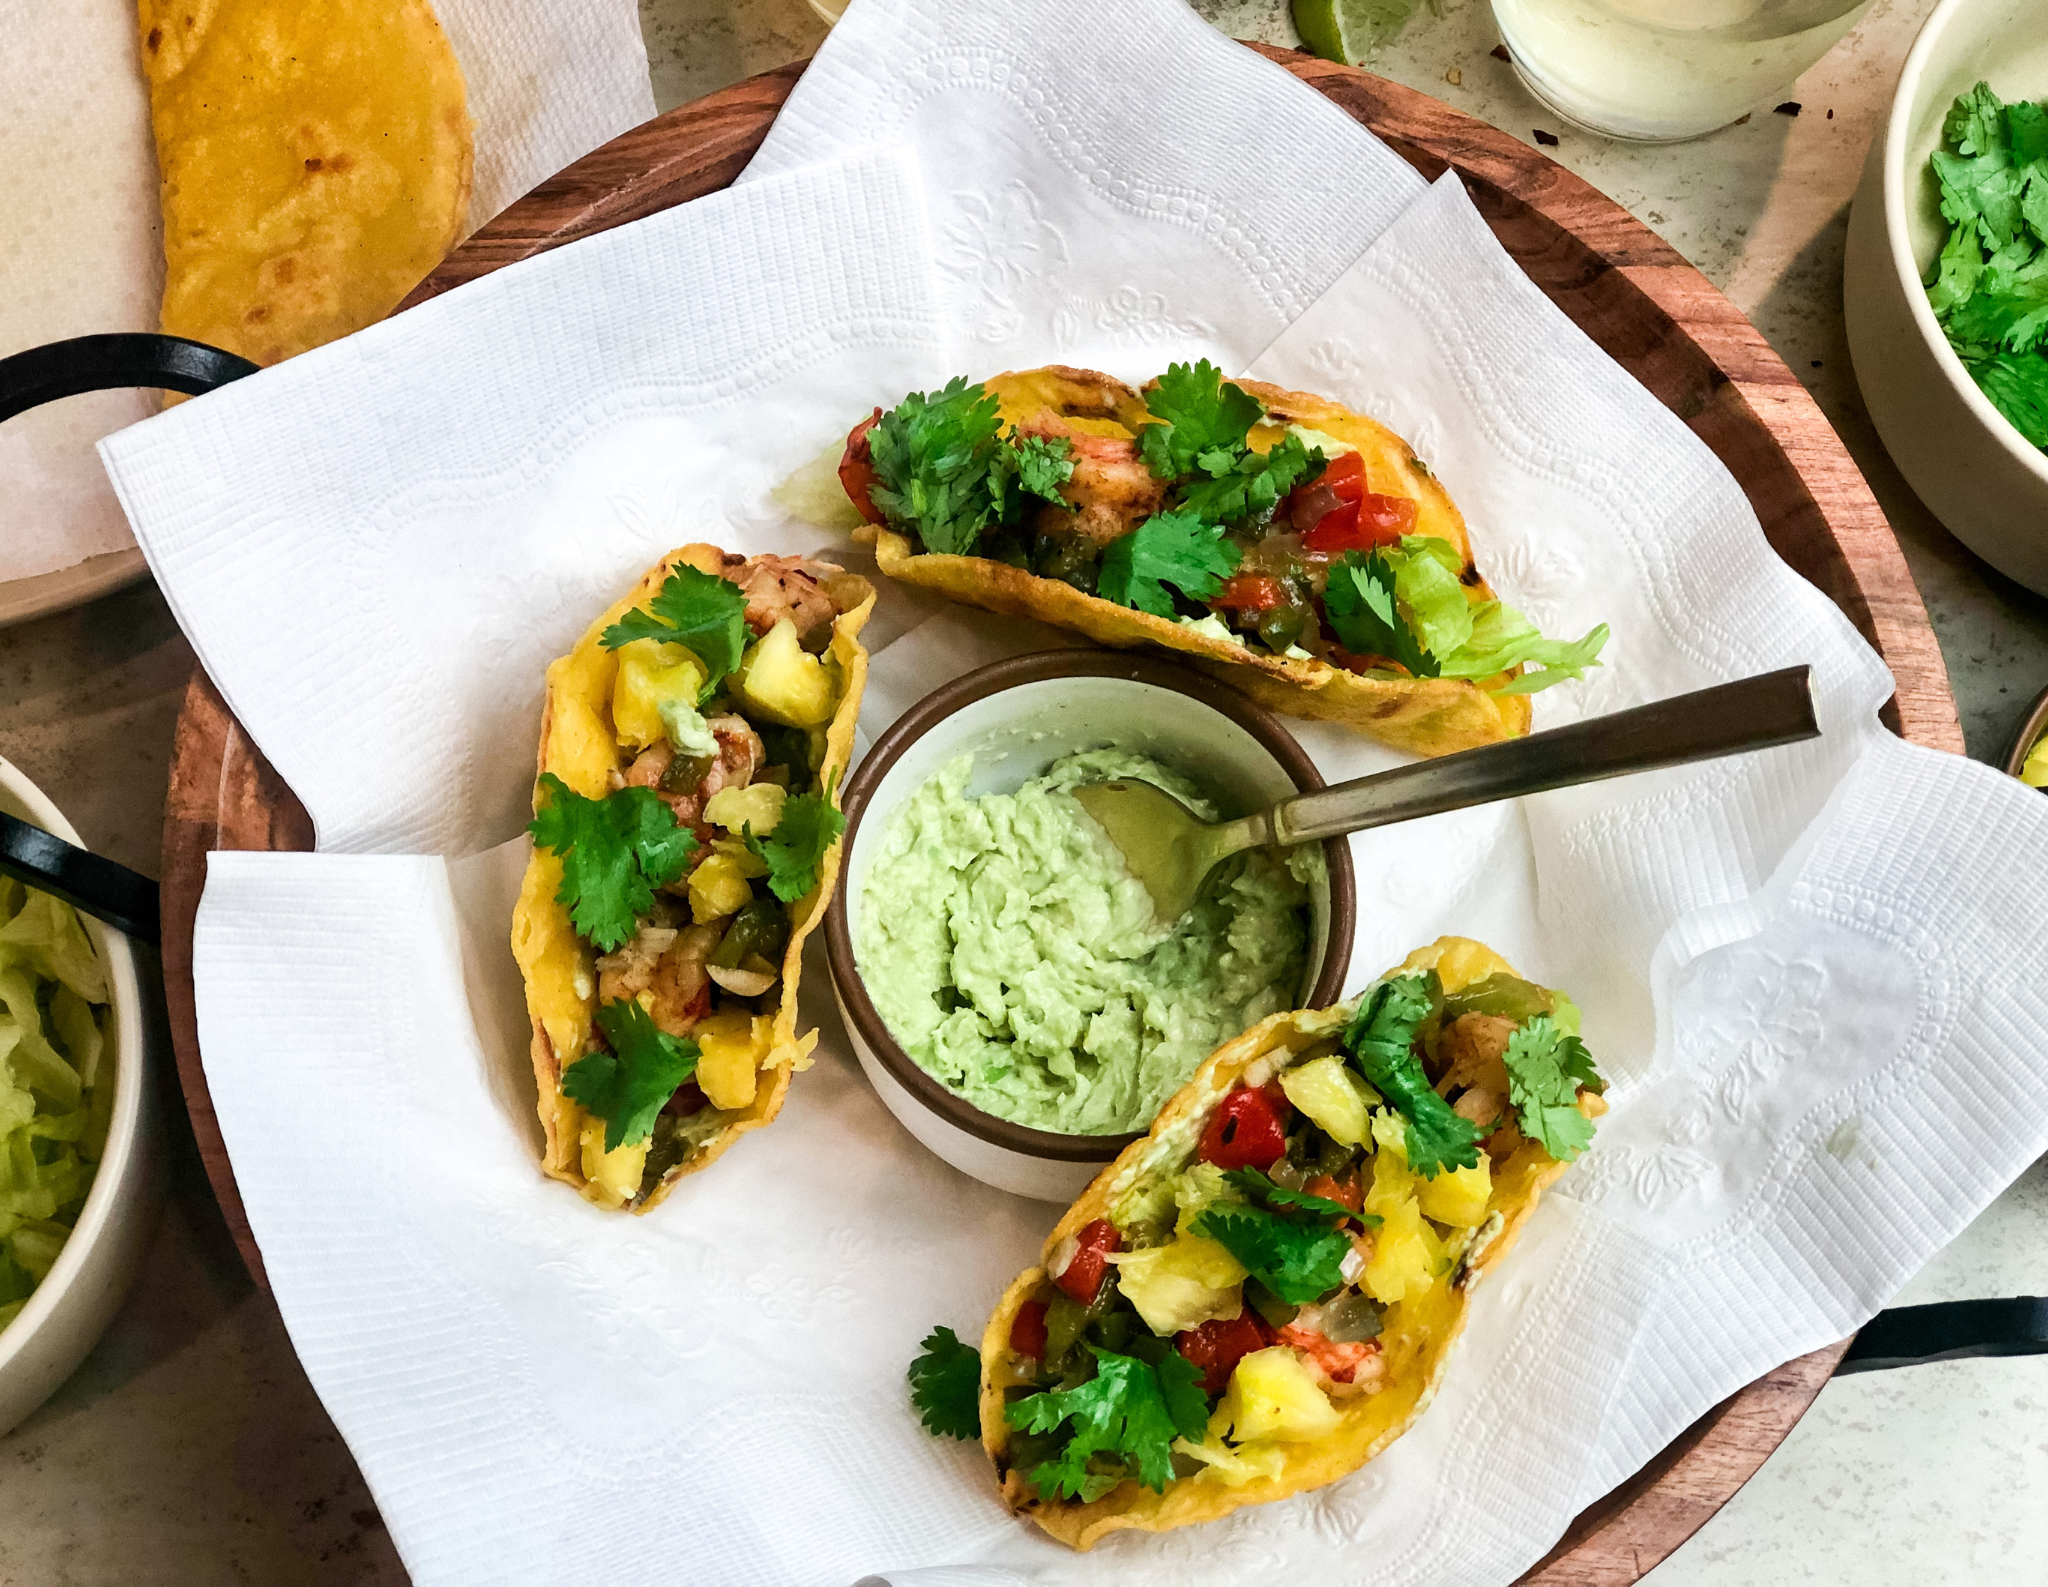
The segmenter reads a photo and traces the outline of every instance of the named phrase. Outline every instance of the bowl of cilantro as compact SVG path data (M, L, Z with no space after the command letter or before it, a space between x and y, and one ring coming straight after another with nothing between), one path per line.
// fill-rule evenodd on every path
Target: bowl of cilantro
M11 878L0 878L0 1434L40 1405L82 1361L111 1320L147 1245L161 1199L161 1172L145 1056L145 1026L135 950L122 934ZM81 839L55 806L15 767L0 759L0 809L74 844Z
M1844 281L1847 328L1856 375L1876 428L1909 484L1950 531L1994 567L2038 592L2048 592L2048 0L1941 0L1907 57L1886 126L1872 147L1851 216Z

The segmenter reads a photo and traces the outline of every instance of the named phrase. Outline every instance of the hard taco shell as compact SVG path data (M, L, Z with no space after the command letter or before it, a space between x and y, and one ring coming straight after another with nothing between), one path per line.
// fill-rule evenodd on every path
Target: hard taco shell
M1296 716L1342 723L1408 753L1433 757L1527 733L1532 718L1527 696L1489 694L1483 684L1505 681L1364 677L1319 660L1301 660L1250 649L1082 592L1067 583L988 558L922 553L910 538L892 528L870 525L856 535L872 541L882 573L993 611L1053 623L1118 649L1149 642L1185 655L1267 707ZM1416 532L1449 540L1466 562L1466 586L1487 597L1492 593L1473 567L1467 526L1445 490L1402 439L1375 421L1313 395L1248 380L1236 382L1268 408L1267 417L1251 434L1256 449L1277 443L1288 424L1300 424L1359 447L1375 490L1412 497L1417 505ZM998 399L1003 420L1015 426L1049 414L1086 433L1129 439L1151 419L1137 390L1104 374L1057 365L995 376L983 383Z
M1135 1183L1156 1169L1175 1170L1191 1157L1211 1115L1256 1063L1276 1074L1326 1046L1341 1033L1356 1005L1275 1014L1217 1050L1161 1111L1150 1130L1101 1173L1046 1237L1039 1264L1019 1276L999 1301L983 1335L980 1410L983 1444L995 1466L1006 1502L1062 1543L1084 1551L1116 1529L1159 1531L1219 1518L1242 1506L1268 1502L1328 1484L1367 1463L1410 1427L1432 1400L1465 1319L1469 1291L1511 1248L1546 1187L1567 1167L1527 1139L1493 1167L1488 1213L1459 1262L1423 1295L1388 1307L1384 1323L1385 1385L1377 1392L1337 1402L1342 1421L1334 1432L1313 1442L1284 1444L1285 1462L1278 1474L1232 1487L1205 1473L1171 1482L1162 1494L1128 1480L1094 1503L1038 1500L1006 1458L1010 1430L1004 1414L1004 1388L1031 1379L1031 1365L1010 1349L1010 1330L1020 1308L1047 1279L1047 1264L1059 1242L1110 1211ZM1446 937L1414 953L1391 974L1435 968L1451 992L1496 972L1514 973L1498 955L1471 939ZM1585 1092L1579 1104L1591 1117L1607 1111L1601 1098Z
M575 934L567 909L556 900L562 878L562 861L547 849L533 850L513 918L512 945L524 979L533 1033L531 1049L545 1140L542 1167L550 1176L584 1190L579 1136L587 1114L559 1089L562 1071L582 1056L596 1010L594 951ZM716 575L745 561L706 544L691 544L669 554L587 629L572 651L549 666L536 773L552 772L579 795L601 799L609 790L609 776L627 757L614 735L609 708L618 659L601 645L601 633L630 610L651 600L674 568L685 564ZM680 1178L707 1167L744 1134L771 1122L783 1103L793 1068L807 1067L816 1032L797 1032L799 978L804 942L823 914L837 877L841 845L834 843L820 865L818 886L790 909L791 933L781 966L782 995L753 1099L746 1107L723 1112L719 1128L663 1172L657 1184L629 1205L642 1214L661 1202ZM830 786L834 806L850 756L869 657L857 638L873 609L875 592L865 579L843 573L829 590L840 610L828 651L840 668L844 689L828 730L820 786Z

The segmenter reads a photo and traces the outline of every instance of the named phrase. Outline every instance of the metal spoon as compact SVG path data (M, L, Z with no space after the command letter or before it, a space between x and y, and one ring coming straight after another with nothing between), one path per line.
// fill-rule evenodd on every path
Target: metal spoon
M1714 687L1562 728L1423 762L1282 800L1268 809L1233 821L1205 823L1176 798L1144 781L1122 779L1074 788L1072 793L1121 851L1133 874L1147 886L1162 920L1177 921L1194 902L1209 872L1226 857L1250 848L1315 841L1448 811L1622 775L1759 750L1819 736L1808 667L1803 665Z

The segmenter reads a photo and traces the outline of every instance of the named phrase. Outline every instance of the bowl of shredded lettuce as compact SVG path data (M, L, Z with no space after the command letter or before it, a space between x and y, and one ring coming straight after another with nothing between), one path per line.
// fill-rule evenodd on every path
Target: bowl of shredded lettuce
M76 1368L111 1320L154 1225L160 1194L148 1109L141 1009L135 955L125 938L52 897L0 876L0 1434L31 1412ZM0 808L76 844L77 832L18 769L0 759Z
M1934 8L1908 56L1886 125L1873 145L1851 215L1843 284L1850 349L1865 403L1889 453L1922 501L1963 542L1998 569L2038 592L2048 592L2048 0L1944 0Z

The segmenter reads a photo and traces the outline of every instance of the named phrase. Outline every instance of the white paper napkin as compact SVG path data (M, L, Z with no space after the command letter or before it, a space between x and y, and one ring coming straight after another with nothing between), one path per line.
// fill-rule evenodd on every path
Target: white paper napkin
M966 341L970 363L990 371L1058 361L1149 379L1165 360L1207 356L1240 370L1356 258L1424 185L1411 168L1336 106L1206 24L1183 0L1124 0L1080 13L1038 0L856 0L800 79L743 182L872 144L910 143L920 150L949 319Z
M785 549L814 549L832 537L787 525L767 493L859 414L945 372L912 161L903 154L873 154L703 199L507 268L336 344L315 350L109 438L102 450L156 575L210 676L313 816L322 849L469 853L515 836L530 814L530 775L544 668L661 552L695 539L731 540L751 523L773 521Z
M0 357L74 335L156 329L162 272L156 164L133 0L71 0L68 4L11 6L7 44L0 51L0 165L15 195L7 236L0 238ZM476 121L474 181L467 233L580 156L655 113L637 7L631 0L438 0L436 11L464 70L470 111ZM0 426L0 582L46 573L134 544L93 448L93 441L156 410L158 394L126 391L92 394L34 411Z
M1546 1550L1574 1514L1710 1405L1789 1356L1841 1337L2048 1144L2048 941L2032 897L2048 863L2048 819L2038 796L1984 768L1900 745L1875 725L1889 681L1848 623L1777 561L1740 492L1697 440L1542 299L1492 240L1453 182L1431 189L1259 357L1256 372L1372 405L1420 444L1463 504L1483 567L1554 633L1614 623L1609 665L1539 702L1545 720L1610 708L1803 659L1815 665L1826 739L1743 759L1444 817L1360 839L1355 988L1416 944L1447 929L1490 939L1524 970L1573 990L1616 1104L1591 1155L1574 1167L1479 1295L1454 1371L1419 1427L1364 1471L1327 1489L1164 1537L1118 1535L1085 1557L1009 1520L973 1447L939 1445L916 1428L902 1369L929 1325L973 1334L1056 1210L1007 1198L941 1167L892 1122L860 1079L826 1001L814 953L804 1008L825 1035L775 1128L755 1135L645 1220L598 1213L538 1174L516 978L505 946L540 669L657 551L700 532L737 550L813 545L760 488L841 430L867 392L980 371L1010 356L978 344L940 346L913 280L886 267L928 256L908 216L839 238L893 201L915 211L914 178L890 161L756 184L443 300L336 351L316 379L269 373L119 437L107 450L143 539L211 671L318 818L326 847L435 854L215 855L194 945L201 1049L249 1215L307 1372L349 1441L416 1579L897 1585L1505 1582ZM925 689L1047 631L885 591L866 724L871 733ZM745 270L705 276L694 307L635 309L655 319L650 346L569 290L612 278L636 302L691 248L749 242L775 290L751 293ZM863 283L912 329L860 349L802 328L864 322L843 267L857 255L885 279ZM1356 775L1391 758L1327 727L1299 726L1326 776ZM578 428L609 392L658 388L660 419ZM750 348L778 371L700 400ZM650 528L605 504L621 498L686 501ZM692 315L725 364L660 317Z

